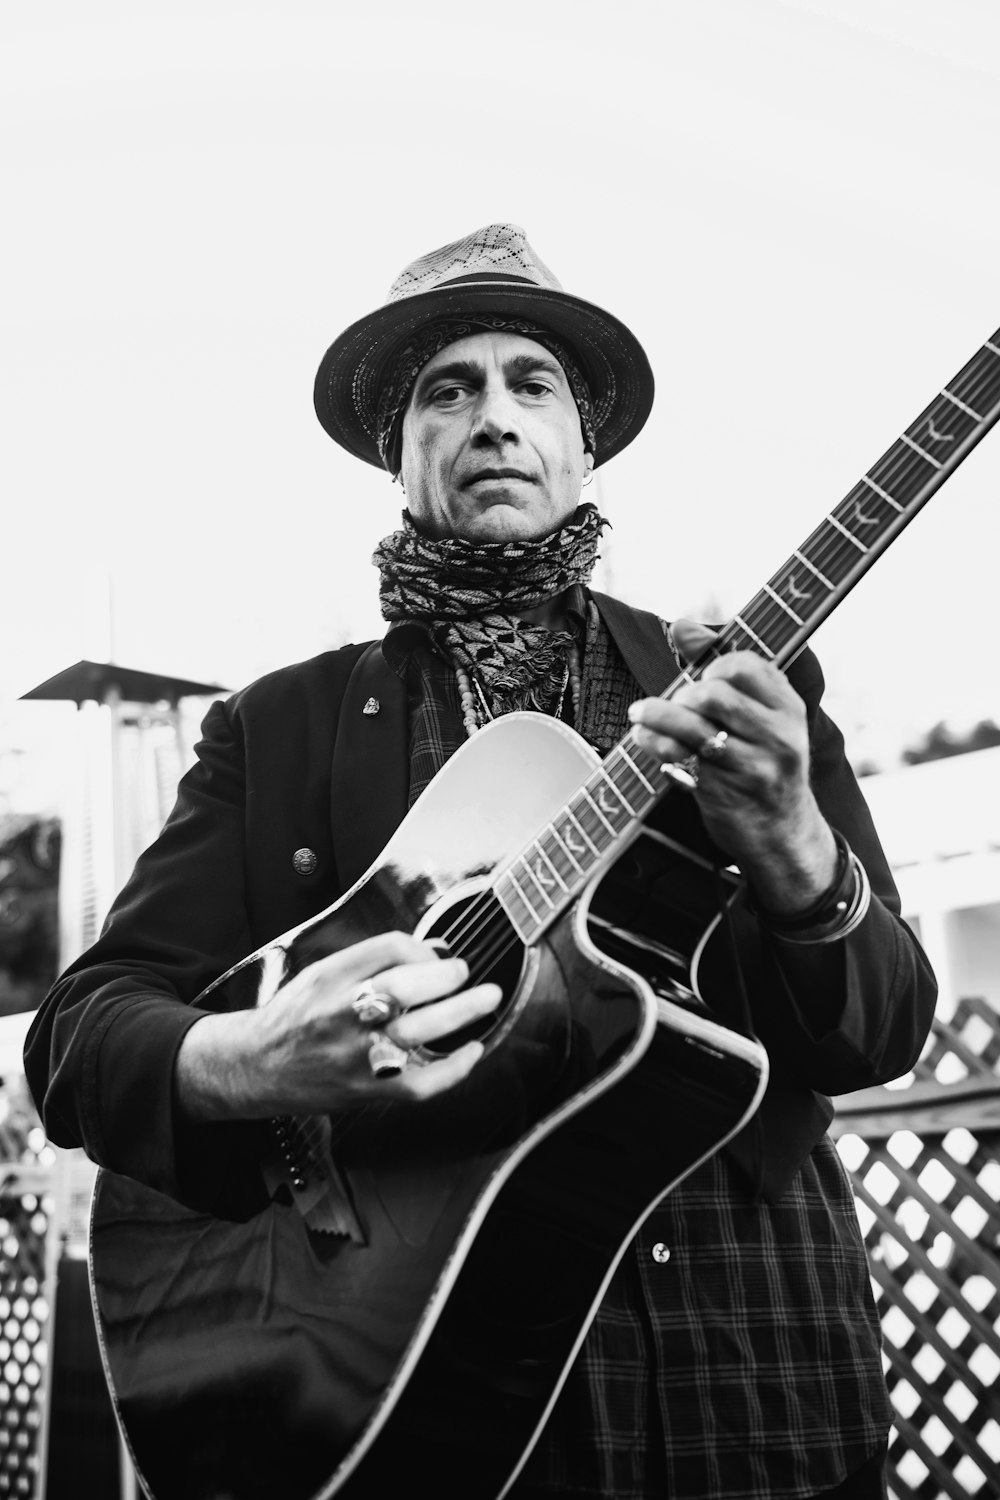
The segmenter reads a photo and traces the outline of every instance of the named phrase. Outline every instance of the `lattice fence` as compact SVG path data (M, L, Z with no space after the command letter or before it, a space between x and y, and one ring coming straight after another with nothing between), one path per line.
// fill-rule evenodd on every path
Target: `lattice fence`
M48 1233L53 1209L51 1190L52 1153L23 1091L23 1080L15 1080L0 1087L0 1500L28 1500L38 1493L41 1460L40 1443L47 1348L46 1336L49 1313L47 1274Z
M832 1132L853 1180L885 1337L887 1378L897 1416L890 1447L890 1494L897 1500L1000 1500L1000 1060L1000 1018L984 1001L964 1000L947 1023L937 1020L923 1058L904 1086L863 1091L840 1100ZM50 1312L53 1236L83 1239L88 1185L79 1174L60 1174L19 1080L0 1085L0 1499L39 1500L40 1437ZM55 1193L62 1197L58 1218L53 1207Z
M984 1000L961 1000L948 1023L937 1019L919 1065L901 1087L863 1091L840 1100L834 1130L841 1155L852 1175L884 1332L887 1376L896 1415L890 1446L890 1493L898 1500L997 1500L1000 1495L1000 1402L997 1395L1000 1352L1000 1018Z

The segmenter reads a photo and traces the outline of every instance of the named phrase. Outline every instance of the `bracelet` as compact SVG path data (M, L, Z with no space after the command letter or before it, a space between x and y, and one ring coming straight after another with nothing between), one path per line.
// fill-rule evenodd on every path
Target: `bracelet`
M766 929L785 942L814 945L839 941L857 928L867 913L871 899L871 888L867 873L857 856L837 830L833 830L838 852L837 867L833 881L826 891L804 911L790 915L769 912L751 901L750 906Z

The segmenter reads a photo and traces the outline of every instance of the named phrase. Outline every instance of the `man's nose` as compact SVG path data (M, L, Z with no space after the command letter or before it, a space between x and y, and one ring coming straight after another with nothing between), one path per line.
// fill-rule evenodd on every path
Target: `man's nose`
M484 446L500 445L505 442L516 442L520 440L521 432L519 411L510 391L503 387L487 387L481 392L474 408L470 436L473 444Z

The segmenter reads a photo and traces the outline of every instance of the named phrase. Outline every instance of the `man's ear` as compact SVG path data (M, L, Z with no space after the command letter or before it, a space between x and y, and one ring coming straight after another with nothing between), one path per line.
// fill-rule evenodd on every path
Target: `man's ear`
M594 456L589 450L585 450L584 455L584 468L585 482L589 482L594 470Z

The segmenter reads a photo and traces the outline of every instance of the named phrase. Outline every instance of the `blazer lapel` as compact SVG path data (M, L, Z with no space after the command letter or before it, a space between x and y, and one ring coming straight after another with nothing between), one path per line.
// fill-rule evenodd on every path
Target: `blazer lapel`
M344 892L373 864L407 812L409 770L406 686L384 660L380 642L375 642L362 654L350 676L342 702L332 760L331 813L335 858Z
M598 591L590 592L627 665L645 692L651 696L659 696L678 673L679 669L667 640L659 617L648 611L636 609Z

